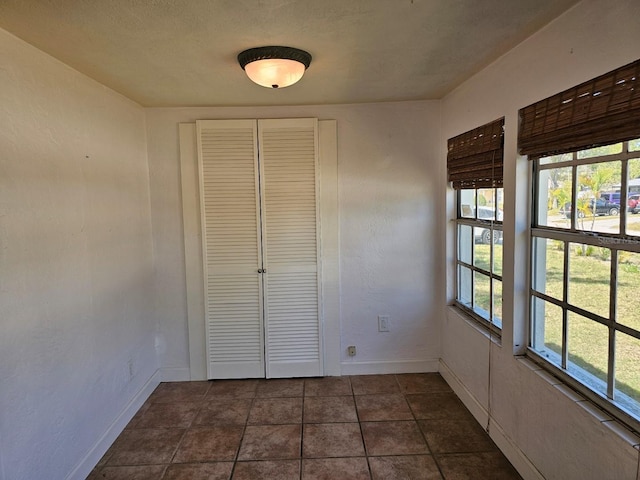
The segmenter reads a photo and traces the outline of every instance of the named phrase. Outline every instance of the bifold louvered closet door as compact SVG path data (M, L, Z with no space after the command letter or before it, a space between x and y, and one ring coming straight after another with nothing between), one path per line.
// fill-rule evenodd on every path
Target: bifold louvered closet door
M320 324L318 212L317 201L317 119L278 119L274 120L206 120L197 122L197 129L202 221L208 378L268 378L322 375L322 350Z

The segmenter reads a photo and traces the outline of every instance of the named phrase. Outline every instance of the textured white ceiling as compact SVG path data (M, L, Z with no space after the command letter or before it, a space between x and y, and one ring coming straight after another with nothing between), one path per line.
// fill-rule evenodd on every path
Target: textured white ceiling
M0 5L0 27L144 106L222 106L356 103L440 98L473 74L575 4L578 0L46 0L1 0ZM299 84L280 90L270 90L251 83L237 63L236 56L241 50L264 45L284 45L305 49L313 55L311 66Z

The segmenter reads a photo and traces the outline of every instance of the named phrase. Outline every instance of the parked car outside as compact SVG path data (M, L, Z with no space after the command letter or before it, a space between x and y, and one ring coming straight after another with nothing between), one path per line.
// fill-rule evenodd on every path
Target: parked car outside
M614 203L618 205L620 205L621 201L620 203L621 197L620 192L602 192L600 195L600 199L603 199L609 202Z
M635 214L640 213L640 194L630 194L628 200L628 205L627 210L631 213Z
M474 227L474 235L476 243L491 244L491 230L486 228ZM495 220L495 211L494 207L480 206L477 209L477 218L480 220L486 220L488 221ZM493 230L493 243L499 243L502 238L502 231L498 230ZM503 214L502 210L498 209L498 221L503 221Z
M595 216L606 215L619 215L620 205L602 198L594 199L593 198L588 201L587 209L590 215L593 215L594 209L594 201L595 203ZM572 209L572 205L570 202L565 204L560 213L570 220L571 217ZM585 217L585 211L581 209L577 213L578 218L581 218Z

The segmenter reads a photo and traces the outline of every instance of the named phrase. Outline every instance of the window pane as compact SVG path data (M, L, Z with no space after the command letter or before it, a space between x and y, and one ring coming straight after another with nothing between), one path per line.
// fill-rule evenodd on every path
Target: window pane
M534 289L540 293L544 293L559 300L563 300L564 260L564 243L560 241L556 240L540 238L534 238L533 247L533 275L532 284Z
M640 139L635 139L637 140L633 140L629 141L629 151L640 151Z
M457 300L462 304L468 307L468 308L472 308L472 272L469 268L458 265L458 285Z
M614 395L616 401L622 403L625 407L633 412L637 415L640 414L640 340L617 331L616 336L616 346L615 350L616 360L615 390Z
M538 213L537 224L541 226L549 226L561 228L570 228L571 211L572 181L572 167L565 167L563 168L546 169L539 172L538 187Z
M502 209L503 205L503 189L501 188L496 189L492 188L487 189L477 189L477 219L488 221L503 221L503 213Z
M562 334L562 309L558 306L533 296L533 317L532 348L541 355L556 365L561 366Z
M577 152L577 159L583 159L617 154L622 152L623 146L622 142L610 145L588 149Z
M458 225L458 258L459 260L468 264L471 264L472 260L473 243L473 239L472 234L473 227L466 225Z
M474 249L474 265L477 267L489 272L490 266L490 251L491 245L477 244Z
M595 391L606 394L606 382L608 366L608 327L569 311L568 318L568 337L567 341L568 355L568 371Z
M494 304L493 315L493 323L501 328L502 324L502 282L498 280L494 279L493 282L493 300Z
M634 329L640 331L640 314L639 310L640 284L640 254L630 252L618 251L618 259L617 310L617 316L616 321Z
M477 314L486 319L489 320L490 304L490 278L487 276L477 272L474 272L474 302L473 309Z
M477 218L487 220L495 220L495 209L496 205L495 200L495 188L482 188L477 190L477 200L478 214Z
M640 236L640 158L628 160L628 189L629 193L627 203L627 215L626 234ZM635 141L640 145L640 140Z
M567 153L563 154L540 158L540 164L546 164L563 162L567 161L571 161L573 157L573 153Z
M570 248L568 288L568 303L606 318L609 318L610 278L610 249L581 244L571 243Z
M494 229L493 244L493 268L492 272L497 275L502 276L503 252L503 239L501 230Z
M463 218L475 218L475 199L476 189L463 189L458 191L460 209L459 216Z
M483 244L487 245L491 243L492 239L497 239L501 238L500 233L496 231L492 227L489 226L485 227L474 227L475 242L478 244Z
M620 209L620 192L615 190L615 186L619 186L621 177L621 162L616 161L577 166L578 182L577 188L579 192L577 202L578 216L577 229L587 231L613 233L619 233L620 227L619 213Z
M504 192L502 188L461 189L457 192L459 203L459 218L470 218L476 220L470 225L458 224L457 229L458 240L457 251L457 262L473 265L473 270L458 264L458 295L457 302L471 309L480 316L491 321L491 308L497 308L502 309L501 289L495 293L493 300L497 304L492 306L491 289L492 268L498 268L500 273L502 269L502 206Z

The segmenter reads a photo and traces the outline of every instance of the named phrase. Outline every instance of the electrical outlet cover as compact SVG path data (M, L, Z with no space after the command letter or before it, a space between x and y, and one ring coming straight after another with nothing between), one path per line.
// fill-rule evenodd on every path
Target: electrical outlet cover
M379 315L378 318L378 331L381 332L389 332L390 330L390 317L387 315Z

